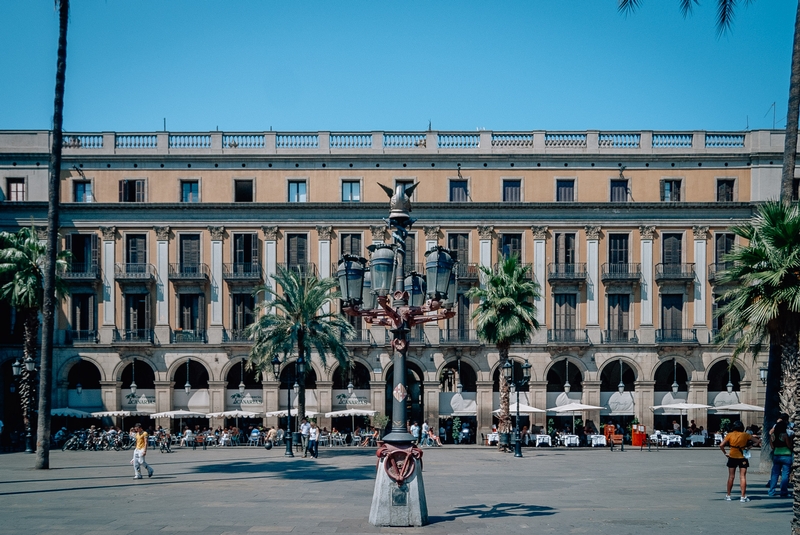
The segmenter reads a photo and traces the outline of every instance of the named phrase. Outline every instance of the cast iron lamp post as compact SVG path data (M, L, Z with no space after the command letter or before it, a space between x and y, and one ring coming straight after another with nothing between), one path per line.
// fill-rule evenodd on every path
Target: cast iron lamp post
M392 334L394 387L392 391L392 427L379 449L380 465L386 473L386 478L379 471L369 521L375 525L407 526L427 524L427 509L420 471L414 471L423 452L412 444L413 437L406 428L407 407L406 362L411 327L453 317L456 313L451 309L455 300L450 298L448 291L452 278L454 262L448 249L437 245L426 253L426 278L415 272L405 274L406 242L408 231L414 221L408 214L411 210L410 196L417 184L407 187L399 184L395 191L382 186L390 197L391 212L386 222L391 229L394 240L393 244L376 244L369 247L371 253L369 279L365 281L367 259L352 255L345 255L340 259L337 271L342 298L342 311L349 315L364 317L367 324L387 326ZM400 503L410 512L403 520L393 512ZM412 476L419 479L410 491Z
M516 393L516 414L514 434L515 434L515 457L523 457L521 449L521 442L519 422L520 416L520 390L530 382L530 370L531 366L526 359L522 367L522 378L514 378L514 367L510 359L506 361L502 368L503 374L506 380L514 389Z
M291 389L287 376L287 402L288 406L287 411L287 429L284 438L286 449L284 455L287 457L294 457L292 450L292 439L291 416ZM276 354L271 361L274 376L276 381L280 381L281 361L279 357ZM299 388L299 385L295 385Z
M29 356L22 362L18 359L12 366L12 372L15 378L19 379L20 385L19 391L20 393L23 416L23 420L25 427L26 453L35 453L33 445L33 439L31 431L31 422L34 393L34 383L35 361Z

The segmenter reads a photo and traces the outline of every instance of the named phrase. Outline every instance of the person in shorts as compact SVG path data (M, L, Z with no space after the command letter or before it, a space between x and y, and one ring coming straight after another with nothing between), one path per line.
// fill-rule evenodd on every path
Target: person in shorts
M749 466L749 460L745 454L752 437L747 433L744 432L744 425L740 420L733 423L733 430L725 438L719 447L727 458L727 465L729 473L727 483L726 501L731 501L731 492L733 485L736 469L739 468L739 477L741 494L740 501L743 503L751 501L746 492L746 473ZM730 447L730 451L726 451L726 447Z

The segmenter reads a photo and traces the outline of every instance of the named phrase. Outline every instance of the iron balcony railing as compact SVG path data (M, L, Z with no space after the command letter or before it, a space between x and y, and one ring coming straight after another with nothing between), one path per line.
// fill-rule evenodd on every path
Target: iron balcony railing
M65 280L95 280L99 279L100 273L99 266L95 263L83 263L71 262L65 267L60 269L60 277Z
M245 342L252 343L247 334L245 329L226 329L223 334L223 342Z
M678 281L689 282L694 280L695 274L694 263L670 264L660 263L656 265L655 282L664 281Z
M210 271L208 265L204 263L170 263L168 276L170 280L179 281L204 281L208 279Z
M709 333L709 343L718 344L722 342L720 338L720 329L714 327ZM730 344L734 344L738 343L742 336L742 332L740 331L735 333L732 339L726 343Z
M471 279L478 280L480 273L479 264L475 263L459 263L461 262L455 264L456 277L463 280L467 280Z
M317 268L315 263L300 263L296 264L292 263L278 263L277 266L284 269L288 271L292 271L299 274L303 277L310 276L317 276Z
M588 334L586 330L580 329L549 329L547 332L547 339L548 343L559 343L582 344L588 344Z
M117 263L115 266L115 279L119 281L148 281L153 279L155 275L155 269L152 264L144 263Z
M177 329L172 331L172 343L206 343L206 333L205 329Z
M611 330L606 330L601 332L601 343L606 344L633 344L638 343L638 338L635 330L623 330L613 329Z
M257 281L262 279L262 270L260 262L243 262L241 263L223 263L223 279L230 281Z
M533 279L533 263L518 263L518 266L527 268L525 272L525 277L528 281ZM495 263L493 267L494 273L499 273L502 265L501 263Z
M440 343L465 343L478 344L480 341L477 335L477 331L473 329L440 329Z
M347 344L356 344L360 345L367 344L372 346L377 344L372 336L370 329L366 328L357 329L354 338L347 340L342 333L340 338Z
M113 342L118 343L148 344L152 344L154 340L154 331L151 329L115 329L113 335Z
M548 266L548 281L552 283L555 282L568 282L583 281L587 278L586 263L550 263Z
M68 344L93 343L98 343L97 330L66 330L66 341Z
M719 272L730 269L734 266L734 262L719 262L708 265L708 279L710 283L714 284L719 281Z
M604 263L601 268L601 281L606 282L620 281L625 282L638 282L641 277L641 263Z
M656 329L656 343L698 344L697 332L696 329Z

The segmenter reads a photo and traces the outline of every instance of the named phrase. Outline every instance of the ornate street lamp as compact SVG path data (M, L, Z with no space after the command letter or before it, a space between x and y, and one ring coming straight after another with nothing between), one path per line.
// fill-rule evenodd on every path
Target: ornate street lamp
M291 415L290 411L291 407L291 395L287 376L287 400L288 404L287 415L287 428L286 433L284 436L284 442L286 446L285 454L284 455L288 457L294 457L292 450L291 419ZM281 361L279 357L276 354L271 361L272 368L274 377L276 381L280 381Z
M411 207L410 198L417 184L407 187L399 183L395 190L382 186L389 196L391 212L386 222L391 229L394 240L393 244L373 244L367 248L371 253L367 272L364 259L348 255L341 257L337 268L343 311L349 315L363 317L368 324L388 327L392 335L394 384L392 391L392 427L378 451L380 467L376 481L370 520L373 525L390 526L420 526L427 523L427 511L419 459L423 452L411 443L413 439L406 427L406 406L408 394L406 379L406 357L409 343L408 335L412 327L428 322L437 322L454 316L455 293L450 291L454 279L453 268L454 262L449 250L438 246L426 253L426 277L416 273L405 274L406 238L414 221L410 216Z
M619 359L620 373L620 381L618 385L618 391L621 395L625 390L625 386L623 380L623 374L622 359Z
M354 390L353 377L353 368L354 364L352 358L351 358L349 362L348 371L348 382L347 386L348 396L352 396Z
M240 364L240 382L238 386L239 393L243 396L245 392L246 388L246 386L243 380L244 360L242 360ZM240 405L241 407L241 403L240 401Z
M458 382L456 387L457 393L461 394L463 390L463 385L461 379L461 360L460 356L457 357L458 377Z
M191 391L191 386L189 378L190 368L190 360L192 359L187 359L186 372L187 377L186 378L186 382L184 386L185 393L188 395Z
M734 386L731 380L731 370L732 362L728 367L728 381L726 385L726 389L729 394L733 392L733 388Z
M768 368L764 367L760 367L759 370L759 376L762 383L763 384L765 384L767 380L768 372Z
M566 376L564 387L564 392L568 394L570 392L571 388L570 382L569 379L569 363L568 359L565 359L565 378Z
M673 382L671 386L672 392L673 394L677 394L679 389L679 385L677 381L677 367L676 360L677 359L673 358Z
M135 382L135 372L136 358L134 358L132 364L132 378L131 382L130 387L131 394L136 394L137 389L137 385Z
M507 381L516 393L516 413L514 434L515 436L515 457L523 457L521 447L522 441L520 435L520 428L519 424L520 416L520 390L530 382L530 372L531 366L526 359L522 367L522 377L514 377L514 367L511 361L507 360L502 368L503 374Z
M77 383L76 386L76 391L78 395L81 395L83 390L82 385L81 383Z

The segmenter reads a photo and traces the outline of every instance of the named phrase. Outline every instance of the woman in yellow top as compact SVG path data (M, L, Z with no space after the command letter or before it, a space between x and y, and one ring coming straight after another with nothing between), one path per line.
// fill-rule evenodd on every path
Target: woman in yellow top
M746 473L749 466L749 460L745 457L744 453L751 439L750 435L744 432L744 425L740 420L733 423L733 431L728 434L720 445L720 448L728 459L727 464L729 473L727 484L726 501L731 501L731 494L736 468L739 467L739 476L741 493L740 502L749 502L750 500L746 493ZM730 452L726 451L726 446L730 446Z

